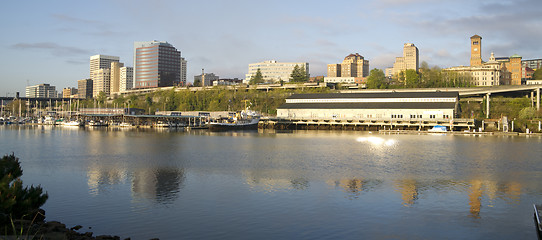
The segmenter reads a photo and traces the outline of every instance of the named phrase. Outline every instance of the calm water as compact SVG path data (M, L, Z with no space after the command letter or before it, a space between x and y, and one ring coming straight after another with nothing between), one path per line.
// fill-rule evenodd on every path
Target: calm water
M313 131L282 133L267 132L211 133L204 131L179 132L143 130L102 130L55 127L18 127L0 126L0 154L15 153L21 160L24 172L23 181L25 185L40 184L51 196L44 206L48 220L62 221L70 227L79 224L85 227L79 231L92 231L95 235L108 234L141 239L157 237L161 239L462 239L536 239L532 203L542 203L542 137L459 136L439 135L382 135L377 133Z

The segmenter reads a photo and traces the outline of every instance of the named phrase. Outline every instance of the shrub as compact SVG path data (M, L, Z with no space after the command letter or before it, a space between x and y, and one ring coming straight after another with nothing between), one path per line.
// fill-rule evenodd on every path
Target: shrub
M519 118L522 119L533 119L536 115L537 113L535 108L529 107L525 107L527 108L523 108L519 113Z
M8 223L9 219L21 219L27 217L31 219L34 216L27 216L36 212L46 201L48 197L47 193L43 193L43 189L39 186L22 187L22 181L20 178L23 172L20 166L19 159L12 154L3 156L0 160L0 226Z

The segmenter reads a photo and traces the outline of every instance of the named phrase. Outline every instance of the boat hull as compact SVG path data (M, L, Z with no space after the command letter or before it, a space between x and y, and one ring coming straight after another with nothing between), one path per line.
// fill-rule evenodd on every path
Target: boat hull
M534 204L534 214L535 222L537 229L538 234L540 234L542 231L541 214L542 216L542 205L538 205Z
M211 123L209 126L209 130L212 131L222 131L241 130L257 130L258 128L258 122L254 122L256 123L239 124L223 123Z

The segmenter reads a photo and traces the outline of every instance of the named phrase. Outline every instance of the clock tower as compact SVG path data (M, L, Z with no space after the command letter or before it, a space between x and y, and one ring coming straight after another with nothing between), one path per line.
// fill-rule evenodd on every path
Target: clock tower
M477 35L475 35L470 38L471 42L471 55L470 66L481 66L482 64L481 50L482 46L481 43L482 37Z

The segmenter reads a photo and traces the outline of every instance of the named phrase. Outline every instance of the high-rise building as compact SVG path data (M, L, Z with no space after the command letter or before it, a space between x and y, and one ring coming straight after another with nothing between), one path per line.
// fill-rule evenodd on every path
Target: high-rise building
M186 85L187 77L187 60L186 62L185 58L181 57L181 85Z
M174 86L181 85L181 52L177 50L174 46L166 42L154 41L148 42L134 42L134 72L135 88L148 88Z
M409 69L415 70L417 73L419 69L419 53L418 49L414 44L410 43L405 43L404 45L403 52L403 56L401 57L396 57L396 60L393 66L393 73L392 75L396 76L399 72L405 71Z
M94 98L98 96L100 92L104 92L106 96L110 96L110 75L111 69L109 68L103 68L94 71L91 78L93 79L93 96Z
M328 71L327 76L330 77L340 77L341 75L341 64L328 64L327 67L328 67Z
M309 63L305 62L278 62L274 60L271 60L262 62L249 64L248 69L244 83L249 83L252 76L254 76L259 68L265 82L278 82L280 81L289 82L291 74L294 69L296 65L304 69L308 76L309 74Z
M115 56L101 55L95 55L90 57L90 76L92 79L92 75L95 70L102 69L110 68L111 64L111 62L119 62L119 57Z
M81 79L83 80L78 80L78 98L83 99L92 98L93 96L93 80L91 79Z
M120 70L120 87L119 91L121 92L125 92L127 90L131 90L133 87L133 67L121 67Z
M27 86L26 89L26 97L29 98L57 98L58 96L57 92L56 91L56 87L49 84L40 84L32 86Z
M367 77L369 74L369 61L364 59L365 58L358 53L351 54L346 56L341 64L328 64L328 77Z
M118 62L111 62L110 69L110 94L113 95L118 95L120 91L121 79L121 73L120 68L125 66L123 65L125 64Z
M63 88L62 94L63 96L61 97L66 98L76 98L77 96L78 89L76 88L72 88L74 87L70 88L69 87L67 88Z
M482 52L482 41L481 43L482 37L477 35L473 35L470 39L471 41L471 53L470 66L481 66L483 62L482 59L481 50Z
M110 76L112 63L119 63L119 57L115 56L103 55L95 55L90 57L90 77L93 81L93 97L98 96L99 92L103 91L107 95L105 96L110 96L111 89L110 88L111 81ZM99 71L103 69L105 71Z

